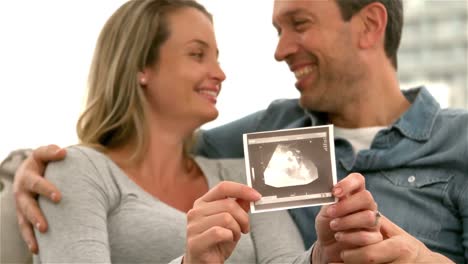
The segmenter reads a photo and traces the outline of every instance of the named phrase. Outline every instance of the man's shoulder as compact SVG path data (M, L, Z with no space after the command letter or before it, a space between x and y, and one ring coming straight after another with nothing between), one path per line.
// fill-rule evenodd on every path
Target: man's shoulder
M266 110L266 112L271 113L277 113L283 115L291 114L291 113L295 114L299 116L303 116L305 114L304 109L300 106L299 101L298 99L276 99L270 103Z
M302 112L302 109L299 104L299 100L296 98L291 99L283 98L282 99L278 99L274 100L269 104L268 109L274 110L276 109L278 110L287 108L288 109L301 109Z
M432 141L437 148L444 148L444 146L451 146L453 153L459 153L464 159L464 154L468 149L468 111L463 109L448 108L440 110L435 119L432 134L430 141Z
M458 122L462 121L466 121L468 118L468 109L452 108L441 108L435 97L432 95L426 87L422 86L406 90L404 93L408 98L414 98L410 101L416 106L413 110L413 114L415 114L419 119L424 118L428 119L428 122L434 122L445 125L458 126L464 127L468 125L468 123L458 124Z
M454 108L443 108L445 109L441 109L438 115L437 119L440 124L444 126L456 127L460 129L468 129L468 110L464 109Z
M459 118L464 119L468 118L468 111L467 109L455 108L443 108L442 110L441 108L440 114L442 117L449 118Z
M264 131L281 129L286 128L300 127L303 126L304 120L310 118L306 113L306 112L300 105L298 99L278 99L271 102L264 112L259 121L256 131Z

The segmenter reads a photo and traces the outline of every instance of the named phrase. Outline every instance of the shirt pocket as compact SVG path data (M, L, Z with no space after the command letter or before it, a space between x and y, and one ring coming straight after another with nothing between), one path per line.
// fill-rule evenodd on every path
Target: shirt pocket
M424 238L433 240L437 238L441 230L444 217L452 213L447 205L448 198L447 191L449 183L453 176L449 171L438 169L402 169L397 171L381 172L388 181L388 187L381 186L385 194L383 198L388 201L382 201L386 206L385 210L389 217L397 224L408 232L420 238Z

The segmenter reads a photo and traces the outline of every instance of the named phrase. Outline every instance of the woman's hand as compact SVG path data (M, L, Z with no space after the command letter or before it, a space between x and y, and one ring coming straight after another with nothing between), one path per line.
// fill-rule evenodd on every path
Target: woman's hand
M187 214L187 235L186 252L183 263L223 263L232 253L242 235L249 232L249 218L248 214L250 202L259 200L262 196L253 189L245 185L238 183L225 181L219 184L212 189L203 196L195 201L193 208Z
M18 222L22 236L32 253L38 253L38 245L33 230L33 225L41 232L47 232L47 222L38 206L36 198L38 195L42 195L55 202L59 202L61 198L61 193L57 188L43 177L45 168L48 162L62 159L66 156L66 151L54 145L50 145L37 148L33 152L20 166L16 172L14 180L14 189Z

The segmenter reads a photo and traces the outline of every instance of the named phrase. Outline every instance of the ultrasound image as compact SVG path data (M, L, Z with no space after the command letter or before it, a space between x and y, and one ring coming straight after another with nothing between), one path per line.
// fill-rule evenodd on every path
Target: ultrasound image
M264 180L266 185L277 187L295 186L308 184L314 181L318 178L317 166L309 159L303 156L301 150L296 147L283 144L278 144L270 160L264 173Z

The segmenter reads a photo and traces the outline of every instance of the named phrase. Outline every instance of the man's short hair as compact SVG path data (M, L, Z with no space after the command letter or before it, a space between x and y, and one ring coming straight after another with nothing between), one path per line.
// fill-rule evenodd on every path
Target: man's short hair
M403 21L403 5L402 0L336 0L341 13L342 17L345 21L349 21L353 16L363 8L369 4L374 2L378 2L384 5L387 11L388 16L384 42L386 55L391 61L396 70L397 68L397 53L400 43L402 33Z

